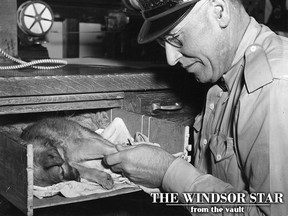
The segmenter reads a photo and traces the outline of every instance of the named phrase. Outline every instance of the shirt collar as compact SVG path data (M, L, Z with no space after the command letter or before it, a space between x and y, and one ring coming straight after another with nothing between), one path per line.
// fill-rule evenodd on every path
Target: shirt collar
M230 90L229 89L228 85L227 85L225 80L224 77L221 77L216 83L222 90L222 91L226 92Z
M248 47L252 44L253 44L257 37L261 29L261 26L256 21L253 17L250 17L250 22L240 43L236 52L231 68L233 68L243 57Z
M237 78L235 78L240 76L237 76L239 72L242 68L243 64L242 62L243 62L243 58L242 57L242 61L237 61L239 62L233 66L227 73L225 73L221 79L225 81L226 88L229 93L233 87L233 85L234 85Z
M257 45L257 52L251 53L251 44L252 46L259 35L263 30L261 25L252 17L250 17L250 22L240 43L237 50L230 70L221 77L217 83L223 91L226 89L229 91L232 87L234 82L234 78L236 77L236 73L239 72L241 66L246 68L245 72L244 77L245 75L245 80L249 93L257 89L267 83L271 82L272 78L268 61L265 57L265 52L261 46ZM262 61L265 60L261 67L262 69L259 73L259 70L255 71L257 68L251 66L255 65L256 60ZM223 80L225 80L224 84L226 87L224 89L220 86L223 86ZM244 56L246 57L244 63ZM253 67L255 70L251 70ZM269 71L269 73L265 72Z

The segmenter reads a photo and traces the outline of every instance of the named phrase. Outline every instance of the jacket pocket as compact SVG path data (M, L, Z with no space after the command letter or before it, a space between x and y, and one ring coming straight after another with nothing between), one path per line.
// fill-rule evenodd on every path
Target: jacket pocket
M209 170L212 175L234 186L238 190L242 190L246 187L242 177L241 170L238 164L237 155L234 151L234 146L235 144L233 138L223 135L216 134L212 136L209 146L211 153L210 163Z
M209 146L211 151L214 158L215 163L217 163L229 158L234 155L233 144L233 138L227 136L221 135L212 135Z

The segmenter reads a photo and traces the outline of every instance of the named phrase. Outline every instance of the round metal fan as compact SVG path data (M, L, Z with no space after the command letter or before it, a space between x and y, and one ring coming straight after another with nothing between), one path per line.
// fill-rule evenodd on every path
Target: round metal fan
M51 8L45 2L37 0L33 1L28 1L19 6L17 13L17 22L20 29L24 32L29 35L38 36L38 37L43 36L48 33L52 26L54 17Z

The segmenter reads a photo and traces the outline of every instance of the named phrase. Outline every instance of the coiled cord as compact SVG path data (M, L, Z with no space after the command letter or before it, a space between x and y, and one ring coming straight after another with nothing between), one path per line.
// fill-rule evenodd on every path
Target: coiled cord
M67 61L63 60L49 59L45 59L35 60L30 62L26 62L16 58L10 55L5 52L0 48L0 53L5 57L17 63L19 63L19 65L1 66L0 65L0 70L14 70L22 68L31 67L35 69L46 70L51 70L60 68L65 66L66 64L67 66ZM46 64L44 63L53 64L57 64L59 65L51 66L35 66L41 64Z

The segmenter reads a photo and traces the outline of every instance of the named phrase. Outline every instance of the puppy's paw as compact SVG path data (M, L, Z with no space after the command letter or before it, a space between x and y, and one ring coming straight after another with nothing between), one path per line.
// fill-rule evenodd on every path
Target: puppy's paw
M104 172L102 173L101 174L101 178L97 179L99 180L98 182L103 188L108 189L108 190L113 188L114 184L113 178L112 178L110 174Z

